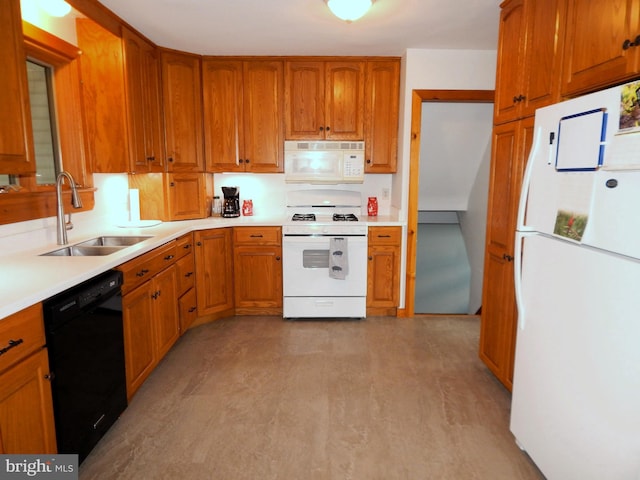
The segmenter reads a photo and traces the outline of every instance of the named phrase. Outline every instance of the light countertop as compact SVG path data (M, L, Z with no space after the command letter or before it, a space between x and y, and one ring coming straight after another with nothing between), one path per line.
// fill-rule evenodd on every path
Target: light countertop
M106 256L85 256L69 257L40 255L61 248L56 244L48 243L0 257L3 274L0 278L0 320L8 316L74 286L99 274L115 267L187 233L199 230L237 226L280 226L287 220L282 216L252 216L232 218L211 217L204 219L161 223L155 226L144 228L120 228L113 226L106 226L87 235L75 236L73 230L69 232L69 245L73 245L92 238L105 235L132 236L152 236L149 239ZM361 217L364 223L371 226L392 226L403 225L393 216Z

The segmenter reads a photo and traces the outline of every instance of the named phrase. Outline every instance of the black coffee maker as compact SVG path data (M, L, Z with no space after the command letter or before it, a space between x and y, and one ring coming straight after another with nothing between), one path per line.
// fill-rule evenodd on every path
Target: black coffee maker
M239 187L224 187L223 185L222 189L224 198L222 208L221 216L229 218L230 217L239 217L241 214L239 198Z

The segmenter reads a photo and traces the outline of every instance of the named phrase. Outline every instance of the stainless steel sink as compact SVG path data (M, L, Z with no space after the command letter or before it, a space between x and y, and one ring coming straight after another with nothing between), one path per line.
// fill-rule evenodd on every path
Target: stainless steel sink
M151 238L151 236L100 236L77 244L77 246L83 246L116 247L131 246Z
M123 246L87 246L75 245L60 248L56 250L40 255L43 256L103 256L112 254L126 247Z
M59 248L53 251L42 254L40 256L102 256L109 255L129 246L131 246L151 238L151 236L101 236L73 245Z

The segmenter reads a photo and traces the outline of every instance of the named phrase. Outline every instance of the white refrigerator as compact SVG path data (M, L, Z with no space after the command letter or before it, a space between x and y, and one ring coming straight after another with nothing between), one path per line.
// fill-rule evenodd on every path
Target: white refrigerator
M517 222L515 275L518 321L510 428L518 444L532 459L548 480L640 480L640 106L638 102L640 81L605 90L540 109L536 112L534 139L524 177Z

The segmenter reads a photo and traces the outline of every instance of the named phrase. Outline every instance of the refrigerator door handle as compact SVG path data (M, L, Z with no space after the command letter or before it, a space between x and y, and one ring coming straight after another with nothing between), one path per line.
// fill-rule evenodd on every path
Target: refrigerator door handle
M540 147L542 139L542 127L539 126L535 128L532 145L523 176L516 222L516 230L523 230L524 226L526 207L534 160Z
M522 265L523 255L522 257L523 243L525 238L540 235L540 234L531 230L525 229L520 231L516 231L514 250L514 281L516 306L518 314L518 327L520 330L524 330L526 322L524 301L522 295Z

